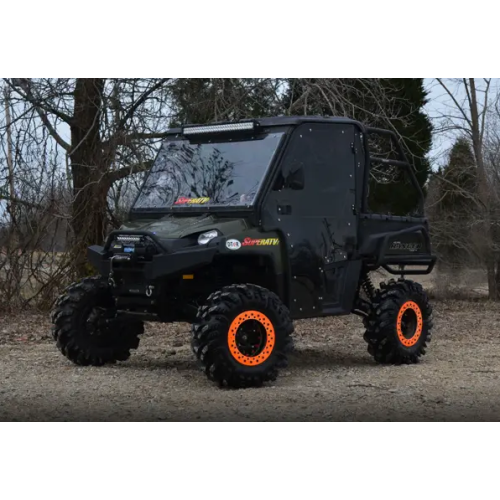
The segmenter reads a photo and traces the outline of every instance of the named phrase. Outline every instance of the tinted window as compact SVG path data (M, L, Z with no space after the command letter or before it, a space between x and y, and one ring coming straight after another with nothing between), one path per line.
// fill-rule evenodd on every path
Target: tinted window
M201 205L206 206L247 206L253 203L282 137L282 133L268 134L263 139L229 142L196 144L188 141L166 141L147 179L133 208L164 208Z

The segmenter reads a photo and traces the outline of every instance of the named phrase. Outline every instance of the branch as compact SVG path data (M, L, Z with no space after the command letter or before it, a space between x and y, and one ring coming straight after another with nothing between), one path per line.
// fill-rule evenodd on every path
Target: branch
M485 122L488 106L488 102L490 83L491 85L491 79L485 79L486 85L484 100L483 111L480 135L481 143L483 143L485 128Z
M472 109L472 103L471 94L469 91L469 86L466 78L463 78L462 80L463 82L467 97L469 105L469 109ZM472 82L473 82L473 79L468 79Z
M71 147L58 133L48 118L46 111L50 112L64 121L69 124L71 123L71 118L64 114L52 108L43 108L39 100L36 99L31 91L28 80L23 79L19 84L19 86L15 85L7 80L6 81L9 86L17 92L26 100L33 105L44 125L47 129L49 133L60 146L67 151L69 151ZM20 89L24 89L24 94Z
M57 132L54 127L50 122L47 116L39 107L35 107L35 108L39 115L41 119L43 124L45 125L47 129L50 134L59 145L64 149L69 152L71 148L70 144L65 141Z
M135 141L139 140L158 139L162 139L168 136L168 132L153 132L149 133L145 132L136 132L126 135L121 135L117 134L111 139L103 142L103 147L108 147L112 141L117 146L126 146Z
M119 123L117 127L117 132L123 129L126 123L133 115L138 108L140 106L147 100L150 95L161 87L165 83L171 79L165 78L159 80L156 84L142 94L140 98L129 108L127 112L124 116Z
M137 173L144 172L151 168L153 163L152 159L147 161L143 162L126 167L111 171L106 174L107 181L111 184L115 182L123 179L129 176Z
M30 84L31 84L30 79L11 79L12 83L8 79L4 79L8 86L10 87L18 93L25 99L36 107L39 107L48 112L56 116L69 125L72 125L72 117L52 106L49 106L47 103L33 95Z
M468 123L471 128L472 124L470 120L465 113L462 106L459 104L455 97L448 88L445 84L442 79L438 78L436 79L439 83L451 98L462 115L467 123Z
M16 198L12 198L9 196L5 196L0 194L0 200L12 201L14 204L21 205L25 206L29 208L35 208L39 209L43 208L42 206L36 203L31 202Z

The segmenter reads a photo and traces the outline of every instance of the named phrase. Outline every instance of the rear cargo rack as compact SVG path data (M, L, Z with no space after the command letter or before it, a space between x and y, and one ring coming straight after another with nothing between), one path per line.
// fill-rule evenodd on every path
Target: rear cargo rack
M397 237L402 235L420 232L423 236L426 249L431 249L430 237L427 229L424 225L420 225L401 230L396 232L390 232L385 235L379 246L377 259L375 265L383 268L387 271L392 274L421 275L431 274L437 260L436 256L432 254L428 256L418 255L413 256L411 255L388 255L386 251L388 243L391 238ZM425 269L405 269L407 265L414 266L425 266ZM393 269L393 265L400 266L399 270Z

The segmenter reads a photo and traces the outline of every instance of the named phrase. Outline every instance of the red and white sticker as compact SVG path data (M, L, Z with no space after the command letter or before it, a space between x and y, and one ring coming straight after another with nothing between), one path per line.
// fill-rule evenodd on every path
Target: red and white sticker
M237 250L241 248L241 242L237 240L233 239L231 239L226 241L226 247L230 250Z

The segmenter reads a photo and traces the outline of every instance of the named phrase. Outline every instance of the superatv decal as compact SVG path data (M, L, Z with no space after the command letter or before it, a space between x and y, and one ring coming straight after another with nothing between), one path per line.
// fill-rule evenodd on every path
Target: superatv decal
M275 246L279 245L279 239L277 238L258 239L248 238L244 238L246 239L242 242L242 246Z
M187 204L205 204L209 202L210 198L206 197L198 198L192 198L180 197L174 204L174 205Z

